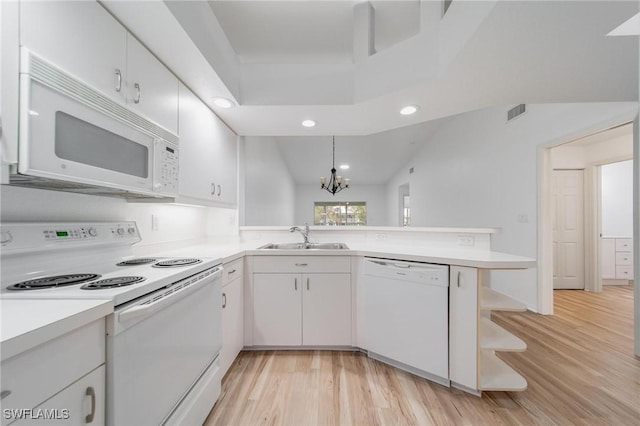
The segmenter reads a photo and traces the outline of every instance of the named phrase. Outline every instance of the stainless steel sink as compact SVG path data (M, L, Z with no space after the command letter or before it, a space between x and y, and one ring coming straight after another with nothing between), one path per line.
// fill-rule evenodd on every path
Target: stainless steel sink
M260 249L287 250L349 250L348 246L344 243L278 243L271 243L266 245L259 248Z

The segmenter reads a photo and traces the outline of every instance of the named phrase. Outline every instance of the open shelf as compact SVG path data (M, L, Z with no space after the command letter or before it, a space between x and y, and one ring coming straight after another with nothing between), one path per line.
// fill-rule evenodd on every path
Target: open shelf
M526 350L527 346L525 342L493 322L489 318L481 317L479 326L480 338L479 340L481 349L500 351L521 352Z
M527 383L525 379L508 365L497 357L493 351L489 350L481 350L480 386L480 391L524 391L527 387Z
M480 306L481 310L512 311L520 312L528 310L525 305L507 296L493 290L488 287L481 287L480 296Z

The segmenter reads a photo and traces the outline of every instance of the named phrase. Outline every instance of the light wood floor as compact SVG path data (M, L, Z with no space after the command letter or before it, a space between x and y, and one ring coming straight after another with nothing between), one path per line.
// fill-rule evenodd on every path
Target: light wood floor
M607 286L602 294L568 290L555 290L555 316L545 316L529 313L494 313L493 320L527 341L527 352L500 354L501 358L518 370L529 382L525 392L484 392L482 399L439 385L387 366L356 352L306 351L242 352L224 379L221 398L205 422L206 426L221 425L458 425L640 425L640 360L632 356L633 292L631 287Z

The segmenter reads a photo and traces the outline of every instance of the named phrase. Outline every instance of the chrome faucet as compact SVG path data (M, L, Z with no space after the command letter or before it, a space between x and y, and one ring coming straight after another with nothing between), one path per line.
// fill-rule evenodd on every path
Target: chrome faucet
M300 232L304 239L304 243L305 245L310 243L309 238L309 232L310 232L308 223L305 223L305 227L304 230L298 226L294 226L289 229L289 232L293 232L297 231Z

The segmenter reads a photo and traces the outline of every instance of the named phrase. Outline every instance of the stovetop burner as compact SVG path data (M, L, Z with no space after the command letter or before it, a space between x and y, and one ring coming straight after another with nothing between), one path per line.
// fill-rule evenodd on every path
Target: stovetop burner
M140 276L124 276L122 277L117 277L105 279L89 283L82 286L81 289L88 290L94 290L114 288L118 287L122 287L139 283L145 280L145 278Z
M83 283L95 280L102 276L98 274L69 274L65 275L50 276L24 281L7 287L7 290L33 290L69 286Z
M178 267L191 265L203 262L199 259L193 258L184 258L182 259L173 259L159 262L154 264L153 267Z
M122 266L141 265L156 262L157 258L134 258L136 259L132 259L125 261L120 262L115 265L117 266Z

